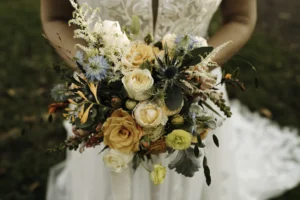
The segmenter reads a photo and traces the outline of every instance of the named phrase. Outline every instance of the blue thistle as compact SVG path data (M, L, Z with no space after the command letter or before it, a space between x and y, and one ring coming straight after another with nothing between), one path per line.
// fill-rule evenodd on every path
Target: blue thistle
M102 56L96 56L88 59L88 63L85 65L85 69L86 73L85 74L87 79L92 82L96 81L100 81L107 77L107 70L109 69L109 65L106 59Z
M178 45L187 46L188 50L192 50L193 49L195 44L198 42L195 37L189 34L187 35L180 35L176 37L175 42Z
M58 102L62 102L67 100L68 98L68 94L67 96L68 90L68 88L63 84L59 84L55 86L51 91L51 95L54 100Z

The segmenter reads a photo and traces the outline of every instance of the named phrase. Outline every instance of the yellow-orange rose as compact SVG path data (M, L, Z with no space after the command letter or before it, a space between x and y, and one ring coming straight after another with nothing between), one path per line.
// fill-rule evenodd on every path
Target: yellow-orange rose
M143 131L141 127L138 125L136 123L130 114L120 108L112 113L111 117L109 117L103 125L102 129L104 136L104 144L109 146L110 148L118 150L121 152L126 153L135 152L139 150L139 141L143 135Z
M122 63L125 67L128 70L132 70L140 67L140 65L147 61L148 61L151 63L153 63L155 59L155 53L156 55L159 51L159 49L155 47L153 47L143 43L136 43L132 45L131 46L129 53L122 59Z

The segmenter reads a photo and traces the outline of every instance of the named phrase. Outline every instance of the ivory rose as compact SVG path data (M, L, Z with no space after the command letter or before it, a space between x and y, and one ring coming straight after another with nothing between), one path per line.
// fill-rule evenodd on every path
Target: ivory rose
M141 127L138 125L136 123L130 114L120 108L112 113L111 117L108 118L104 124L103 123L102 129L104 136L104 144L109 146L110 148L118 150L121 152L126 153L135 152L139 150L139 141L143 135L143 131Z
M134 112L134 116L137 123L141 126L145 128L154 128L159 126L160 125L165 125L168 119L166 115L165 116L162 109L159 105L149 102L143 102L139 104L138 104L135 109Z
M127 154L128 153L123 153L114 149L110 149L110 150L108 153L103 156L103 160L106 166L108 167L115 172L118 173L122 172L123 170L128 168L128 163L132 161L134 155L132 152Z
M122 82L126 91L127 91L129 97L135 100L141 101L149 99L151 96L151 90L154 83L154 81L149 70L147 69L141 70L143 69L136 69L136 70L126 73L124 77L122 78Z
M131 45L131 46L128 54L122 58L122 62L126 69L131 70L139 68L144 62L148 61L151 63L153 63L155 59L155 53L156 55L159 51L159 49L155 47L153 47L143 43L135 43Z

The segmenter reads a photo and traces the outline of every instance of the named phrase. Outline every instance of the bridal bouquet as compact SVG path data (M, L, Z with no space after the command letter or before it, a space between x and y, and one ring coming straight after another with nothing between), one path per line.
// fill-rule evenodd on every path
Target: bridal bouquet
M208 186L211 182L210 172L203 149L205 145L202 141L207 137L209 132L220 126L223 119L231 116L230 108L226 106L223 94L217 89L217 85L226 82L237 85L244 89L243 84L239 82L235 74L225 74L221 81L217 82L217 77L209 71L219 65L212 60L227 43L217 48L210 47L204 38L191 35L166 34L161 41L154 42L150 34L141 40L139 34L139 21L138 17L133 17L131 26L121 29L119 23L115 21L102 21L97 15L98 10L92 10L86 5L80 8L74 1L70 1L75 9L73 19L69 22L78 26L74 33L75 38L83 39L85 43L76 45L79 50L74 60L78 67L77 71L64 70L62 66L56 66L56 69L68 83L56 85L50 93L56 102L49 106L49 114L55 113L59 109L64 109L63 116L73 124L74 135L57 147L61 149L79 150L81 153L84 149L104 144L104 154L103 159L106 165L115 172L120 173L131 163L134 169L153 155L165 153L165 155L176 154L175 158L168 164L168 169L174 169L178 173L191 178L200 167L200 156ZM162 183L166 174L166 167L158 163L153 165L152 169L148 169L151 173L151 180L156 184ZM218 147L217 137L213 135L213 140Z

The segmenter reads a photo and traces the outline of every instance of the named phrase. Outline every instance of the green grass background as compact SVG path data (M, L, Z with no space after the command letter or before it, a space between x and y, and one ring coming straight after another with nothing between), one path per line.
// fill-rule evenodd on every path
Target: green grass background
M49 155L45 153L46 149L61 141L65 138L65 132L61 124L61 118L55 118L51 124L47 123L47 105L51 102L49 91L53 85L59 81L51 67L52 62L58 59L54 51L47 46L43 36L39 16L39 0L12 0L0 2L0 84L0 200L14 199L21 200L40 200L45 198L46 183L49 167L63 160L65 156L64 153ZM243 79L247 86L247 93L242 93L229 88L230 97L237 97L252 110L268 109L272 112L273 120L284 126L292 126L299 129L300 109L300 59L296 42L289 40L289 44L282 40L280 29L273 33L269 34L263 23L259 22L258 27L250 41L240 53L258 69L260 77L260 89L254 89L252 77L247 76L249 70L245 69ZM300 199L300 186L275 199L280 200L293 200ZM213 31L219 22L219 18L215 17L211 30ZM21 131L25 126L26 132ZM293 33L288 36L293 38ZM288 23L286 20L281 23Z

